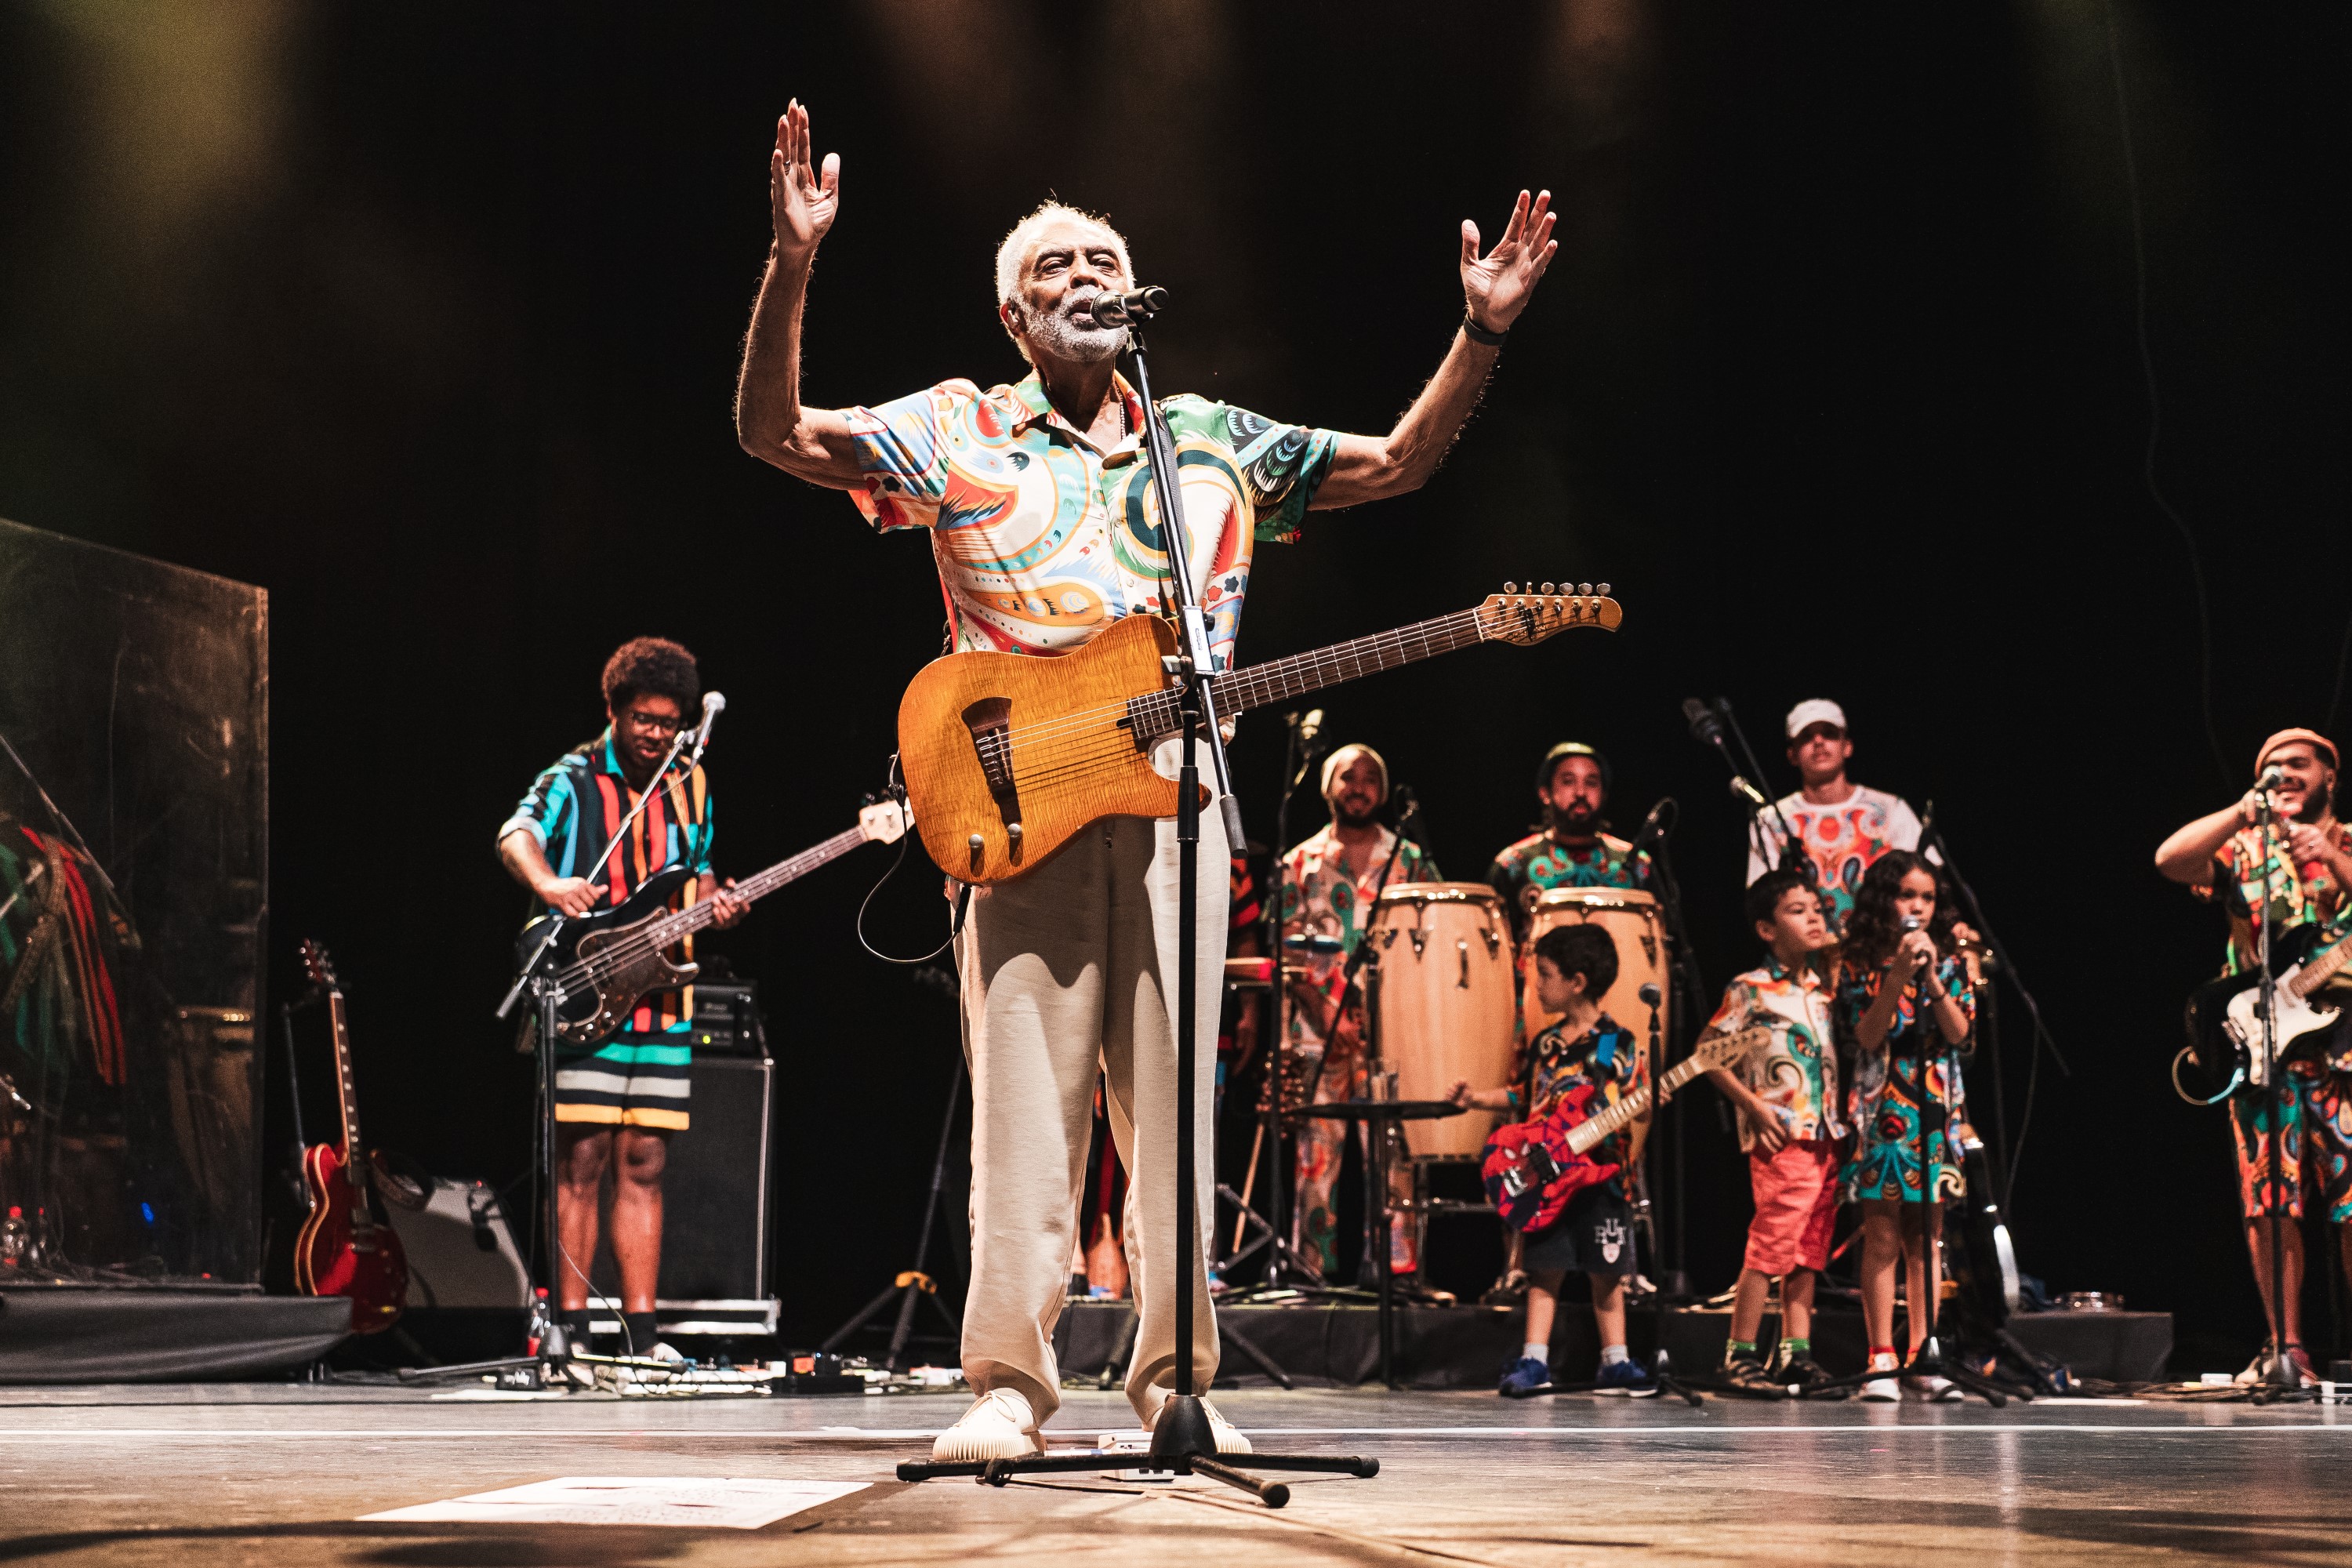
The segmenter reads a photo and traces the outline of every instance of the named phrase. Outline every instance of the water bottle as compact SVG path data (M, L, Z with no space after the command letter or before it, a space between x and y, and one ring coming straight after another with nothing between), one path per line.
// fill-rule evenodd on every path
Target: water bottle
M26 1267L30 1260L33 1240L31 1228L24 1218L21 1206L10 1205L5 1220L0 1220L0 1273L14 1273Z

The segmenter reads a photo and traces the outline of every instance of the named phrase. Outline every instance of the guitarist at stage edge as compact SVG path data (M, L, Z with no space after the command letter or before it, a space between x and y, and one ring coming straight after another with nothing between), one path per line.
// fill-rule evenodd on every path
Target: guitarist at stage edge
M2226 910L2231 922L2223 973L2244 973L2256 969L2253 910L2260 901L2270 913L2273 943L2305 926L2316 925L2335 935L2344 930L2352 879L2352 833L2335 815L2334 795L2340 765L2336 744L2314 731L2294 727L2269 737L2257 752L2255 776L2275 765L2281 777L2270 793L2284 830L2284 855L2273 856L2256 822L2257 791L2174 832L2156 852L2158 871ZM2282 1337L2280 1307L2271 1301L2270 1231L2278 1225L2284 1255L2284 1342L2298 1382L2307 1387L2316 1381L2301 1337L2300 1295L2305 1268L2300 1223L2307 1184L2325 1204L2348 1278L2352 1275L2352 1035L2338 1022L2310 1049L2285 1064L2280 1085L2283 1122L2277 1197L2287 1216L2283 1226L2273 1207L2265 1090L2241 1087L2231 1106L2242 1203L2257 1287L2264 1301L2271 1343L2238 1380L2258 1382ZM2340 973L2325 994L2332 1004L2350 989Z
M739 923L748 908L711 874L712 799L704 770L672 771L620 848L590 878L618 826L649 787L680 729L700 704L698 667L687 648L666 639L639 637L614 651L602 673L608 729L541 773L499 835L500 861L533 895L533 917L551 910L573 916L621 904L638 885L674 862L700 872L679 890L677 903L716 900L719 930ZM601 1186L608 1168L614 1175L610 1241L620 1278L625 1352L646 1356L656 1346L656 1303L663 1224L662 1181L669 1137L689 1126L691 987L646 995L621 1031L589 1053L562 1052L556 1075L556 1191L559 1237L558 1307L575 1346L589 1344L589 1271L597 1247Z
M738 440L751 455L811 484L845 492L873 527L927 534L956 651L1067 654L1129 616L1160 614L1163 547L1142 440L1146 410L1116 365L1129 333L1092 313L1099 298L1138 289L1126 240L1102 218L1050 201L1016 223L994 258L995 314L1031 373L992 389L959 377L873 405L812 407L801 397L802 321L815 253L839 214L841 159L814 154L807 110L795 100L779 121L770 161L772 242L745 343L737 405ZM1050 1340L1067 1283L1097 1064L1107 1068L1113 1132L1132 1177L1138 1331L1125 1390L1140 1422L1154 1426L1184 1355L1199 1388L1214 1379L1221 1347L1203 1258L1175 1256L1175 917L1181 891L1173 823L1122 816L1080 833L1046 864L973 896L957 952L974 1099L973 1277L963 1320L962 1370L978 1400L933 1446L935 1461L965 1462L1039 1453L1062 1381ZM1213 663L1229 669L1255 542L1296 536L1308 510L1342 508L1415 490L1431 477L1478 400L1505 339L1558 249L1549 193L1522 194L1491 250L1465 220L1456 247L1465 310L1434 374L1388 434L1357 435L1275 421L1217 399L1181 395L1160 402L1180 460L1192 564ZM1349 217L1292 247L1244 246L1228 256L1230 278L1253 289L1260 320L1281 320L1280 300L1349 254ZM1197 955L1204 994L1220 985L1228 850L1214 801L1202 815ZM871 344L885 315L905 306L873 284L867 300L836 301L828 331ZM1196 1137L1210 1147L1216 1008L1201 1010ZM884 194L885 244L929 251L936 226ZM954 299L952 258L924 255L925 298ZM1246 179L1228 180L1236 239L1258 227ZM1220 1452L1248 1452L1248 1441L1211 1407L1207 1414ZM1174 1343L1176 1290L1192 1292L1192 1344ZM1071 134L1117 138L1119 130L1070 121ZM1213 1213L1207 1162L1194 1201ZM1201 320L1190 342L1212 342L1217 324Z

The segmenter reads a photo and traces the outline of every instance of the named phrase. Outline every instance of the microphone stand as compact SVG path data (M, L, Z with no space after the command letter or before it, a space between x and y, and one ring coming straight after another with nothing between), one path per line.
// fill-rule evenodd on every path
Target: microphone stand
M1207 1259L1196 1179L1196 1025L1201 1001L1198 966L1201 773L1197 760L1205 738L1229 845L1245 843L1220 735L1213 689L1215 676L1204 618L1194 593L1189 552L1190 535L1178 494L1175 446L1151 387L1141 323L1155 312L1139 293L1129 300L1129 349L1146 418L1145 436L1167 563L1168 607L1176 614L1181 652L1164 658L1167 672L1181 683L1182 746L1175 826L1181 871L1177 924L1175 1243L1170 1261L1174 1289L1174 1388L1154 1419L1150 1446L1151 1468L1202 1475L1252 1494L1272 1509L1286 1504L1290 1489L1223 1462L1197 1385L1193 1333L1196 1294L1214 1312L1206 1292ZM1126 1469L1137 1466L1134 1453L1099 1451L1026 1456L972 1462L908 1462L896 1468L903 1481L969 1475L1001 1489L1017 1476ZM1378 1473L1378 1460L1360 1457L1255 1453L1247 1458L1251 1470L1327 1472L1369 1478Z
M1762 796L1759 787L1766 783L1762 768L1738 725L1727 699L1718 697L1712 705L1695 698L1684 704L1693 738L1714 748L1731 774L1730 788L1748 816L1748 840L1759 859L1770 862L1774 858L1763 852L1770 840L1762 818L1768 809L1779 827L1781 848L1778 858L1780 868L1797 869L1820 894L1817 871L1776 799ZM1744 753L1754 778L1744 773L1724 737L1727 723ZM1837 935L1840 923L1827 898L1823 899L1823 915L1832 935Z
M2265 1195L2272 1356L2252 1399L2262 1404L2307 1397L2285 1359L2287 1303L2285 1297L2284 1237L2287 1215L2283 1199L2283 1094L2276 1049L2276 996L2273 961L2272 886L2281 852L2275 808L2268 788L2255 791L2257 823L2264 850L2263 906L2252 913L2262 1037L2257 1047L2265 1069L2262 1088L2269 1126L2264 1138L2266 1163Z
M1668 796L1660 804L1675 807L1652 838L1652 866L1669 948L1669 995L1678 987L1684 996L1678 1021L1667 1033L1688 1040L1708 1015L1707 992L1687 928L1678 884L1670 858L1670 839L1679 816L1679 805ZM1673 1133L1671 1254L1664 1268L1660 1289L1681 1300L1689 1297L1686 1260L1686 1097L1676 1095L1673 1108ZM1667 1065L1662 1057L1654 1065L1661 1069Z

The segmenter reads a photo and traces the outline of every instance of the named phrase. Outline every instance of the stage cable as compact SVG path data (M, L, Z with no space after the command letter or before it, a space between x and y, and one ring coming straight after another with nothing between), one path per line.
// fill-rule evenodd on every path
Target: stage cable
M2227 762L2215 722L2212 693L2213 657L2210 597L2201 552L2189 524L2163 493L2157 472L2162 413L2149 334L2147 266L2143 205L2126 95L2126 85L2114 2L2107 0L2104 10L2131 226L2135 275L2135 330L2147 405L2147 426L2143 455L2143 482L2153 503L2178 532L2188 554L2199 630L2199 694L2202 726L2224 789L2231 786L2234 776Z

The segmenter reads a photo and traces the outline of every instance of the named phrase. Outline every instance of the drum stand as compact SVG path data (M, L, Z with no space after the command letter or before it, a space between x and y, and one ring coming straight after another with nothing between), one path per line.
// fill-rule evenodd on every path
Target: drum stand
M1224 1462L1197 1386L1193 1331L1197 1274L1204 1300L1206 1263L1197 1184L1197 1022L1202 1000L1198 962L1201 784L1198 753L1206 738L1220 786L1229 781L1218 739L1206 626L1194 594L1184 517L1176 490L1176 457L1163 413L1153 399L1140 324L1129 331L1137 388L1145 410L1149 458L1166 549L1168 605L1178 615L1182 654L1170 657L1170 673L1181 680L1182 745L1175 828L1180 861L1177 958L1175 1196L1177 1225L1171 1261L1174 1277L1174 1388L1155 1417L1150 1449L1151 1467L1212 1479L1252 1494L1272 1509L1286 1504L1290 1489ZM1001 1489L1017 1476L1136 1468L1136 1454L1098 1450L962 1462L908 1462L897 1467L898 1479L912 1482L945 1476L966 1476ZM1253 1454L1244 1458L1250 1470L1337 1473L1369 1479L1378 1473L1378 1460L1358 1456ZM1229 789L1219 790L1230 842L1240 842L1238 812Z

